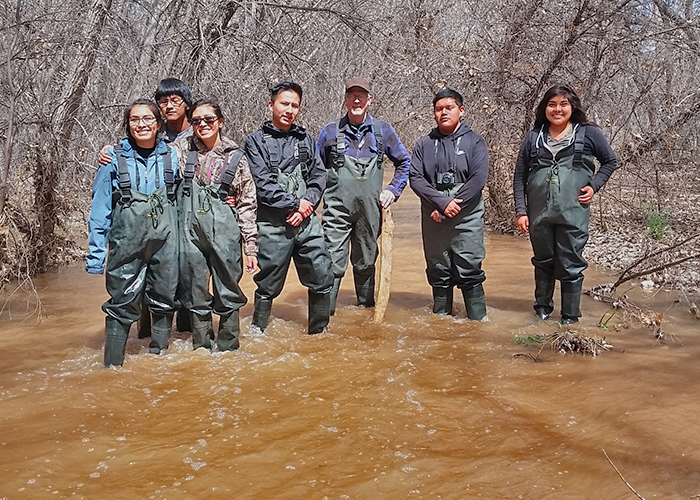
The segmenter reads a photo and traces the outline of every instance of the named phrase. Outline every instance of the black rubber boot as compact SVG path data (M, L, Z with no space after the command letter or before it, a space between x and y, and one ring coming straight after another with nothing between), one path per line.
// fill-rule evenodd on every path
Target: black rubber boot
M449 315L452 313L453 299L453 287L444 288L442 287L432 287L433 299L433 313L440 315Z
M580 302L582 289L583 277L582 277L572 282L561 281L561 298L562 302L561 313L562 315L561 324L572 324L578 322L581 315L580 310Z
M176 328L178 332L191 332L192 330L190 316L188 309L182 306L178 310L176 317Z
M534 308L537 315L540 319L544 320L548 319L554 310L553 301L553 297L555 282L553 274L542 269L535 267L535 301Z
M374 295L375 283L375 278L374 269L370 272L353 272L355 289L359 307L374 307L375 303Z
M212 313L202 316L195 313L190 313L191 320L193 349L197 349L203 347L211 350L213 338L214 336L212 322Z
M104 357L104 364L106 367L113 366L119 366L123 365L125 354L125 350L130 324L123 324L114 318L107 316L105 323L105 331L106 337Z
M149 305L147 300L145 296L144 297L142 303L141 315L137 323L138 331L138 338L141 339L147 338L151 336L151 315Z
M227 351L239 349L239 335L240 331L239 320L239 311L237 310L228 315L220 316L217 343L220 351Z
M151 330L151 341L149 345L149 352L155 354L159 354L167 348L169 339L173 316L173 313L165 314L157 314L153 313L153 322Z
M333 287L330 293L330 315L332 316L335 314L337 297L341 283L342 278L336 277L333 282Z
M252 322L252 326L256 327L262 332L264 332L268 324L271 311L272 299L268 297L261 295L257 292L255 293L254 312Z
M330 292L318 293L309 290L308 295L308 334L315 334L322 333L329 323L330 317L330 308L331 296Z
M463 296L467 312L467 315L470 320L481 321L486 317L486 309L485 298L482 284L480 284L468 289L462 289Z

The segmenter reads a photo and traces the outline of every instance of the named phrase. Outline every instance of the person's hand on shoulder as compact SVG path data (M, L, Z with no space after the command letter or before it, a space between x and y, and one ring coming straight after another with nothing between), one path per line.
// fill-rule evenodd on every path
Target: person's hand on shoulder
M107 145L106 145L99 151L98 156L98 161L99 165L105 165L111 162L111 157L109 154L109 150L111 146Z

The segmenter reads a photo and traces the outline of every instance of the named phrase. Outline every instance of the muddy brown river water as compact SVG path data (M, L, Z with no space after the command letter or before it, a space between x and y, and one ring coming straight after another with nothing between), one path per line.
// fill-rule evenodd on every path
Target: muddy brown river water
M25 299L18 294L0 321L0 499L375 499L620 499L636 498L605 459L604 449L626 479L645 499L685 499L700 493L700 325L670 293L636 297L640 304L665 312L664 327L681 341L658 345L649 330L637 326L617 332L595 327L607 307L584 296L581 329L606 338L615 348L595 358L543 351L543 364L513 359L512 354L537 351L513 342L517 336L558 331L556 323L538 321L532 310L532 273L529 243L521 238L488 234L485 285L490 323L468 323L460 296L455 318L430 315L431 298L424 272L417 199L408 191L395 208L394 271L388 315L381 326L371 323L372 311L353 307L352 281L346 277L328 334L305 336L306 294L292 272L282 296L274 303L272 325L265 334L250 335L251 303L242 309L242 349L233 353L192 352L189 337L177 333L166 356L149 355L146 342L130 336L125 366L116 370L102 367L104 319L99 307L106 298L103 277L87 275L80 266L36 279L45 310L45 320L21 319ZM609 281L603 273L589 268L585 285ZM243 290L252 298L255 285L246 276Z

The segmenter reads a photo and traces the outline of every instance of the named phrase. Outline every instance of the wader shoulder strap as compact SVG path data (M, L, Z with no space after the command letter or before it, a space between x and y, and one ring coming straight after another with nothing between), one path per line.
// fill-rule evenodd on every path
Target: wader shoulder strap
M279 146L278 141L268 141L273 137L268 134L263 134L263 145L268 154L269 160L269 169L273 176L276 181L279 176L279 166L281 162L281 152Z
M122 148L121 144L114 146L114 151L117 157L118 171L118 183L121 194L121 202L125 204L131 202L131 180L126 160L122 153Z
M380 163L383 159L384 152L383 148L381 128L381 122L378 118L373 118L373 130L375 138L377 153Z
M308 142L305 137L303 140L296 139L295 146L295 157L297 161L297 165L301 165L302 177L307 180L310 169L309 168L309 164L312 157Z
M198 159L198 153L195 145L193 139L190 143L190 149L187 156L183 176L184 182L184 186L183 190L186 195L190 195L193 180Z
M238 148L233 153L226 169L222 176L219 191L219 196L222 201L229 196L231 185L233 181L237 167L241 160L244 154L244 150L242 148Z
M336 169L342 168L344 164L345 150L345 133L341 130L340 125L340 120L337 120L335 124L336 124L336 139L335 150L333 159L333 163Z
M540 149L538 146L539 136L539 132L535 131L531 131L529 134L530 143L529 160L529 165L530 170L538 169L539 164L538 158Z
M163 173L166 186L167 196L172 199L175 195L174 172L172 166L172 161L171 150L169 145L165 154L163 157L163 164L164 168Z
M582 155L585 142L585 131L586 127L584 125L580 125L577 131L575 136L573 165L572 166L573 170L580 170L583 164Z

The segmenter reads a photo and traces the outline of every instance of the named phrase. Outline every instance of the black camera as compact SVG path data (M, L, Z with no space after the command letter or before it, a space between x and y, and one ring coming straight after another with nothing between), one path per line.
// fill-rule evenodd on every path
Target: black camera
M455 184L455 173L450 171L446 172L436 172L436 184L441 185L449 185L451 186Z

